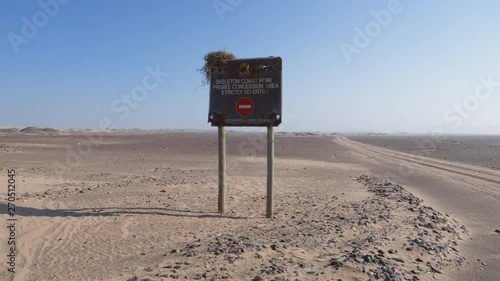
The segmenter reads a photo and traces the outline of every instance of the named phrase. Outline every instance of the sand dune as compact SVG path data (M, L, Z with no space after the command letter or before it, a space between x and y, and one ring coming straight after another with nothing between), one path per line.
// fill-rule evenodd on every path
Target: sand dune
M59 133L59 130L51 128L33 127L28 127L24 128L19 131L20 133L29 134L55 134Z

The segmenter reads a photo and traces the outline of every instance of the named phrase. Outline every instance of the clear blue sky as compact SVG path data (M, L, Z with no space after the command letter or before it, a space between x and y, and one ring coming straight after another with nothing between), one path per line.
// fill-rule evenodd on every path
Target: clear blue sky
M184 128L207 129L208 87L197 88L201 83L201 75L195 70L202 65L203 55L209 51L225 48L242 58L276 56L283 57L283 95L286 121L282 129L288 131L337 131L426 132L437 130L454 133L500 133L500 0L459 1L410 0L374 1L223 0L131 1L72 0L64 4L52 0L32 1L0 1L0 126L46 126L60 128L98 128L100 120L108 117L117 128ZM170 73L124 118L111 109L112 101L129 94L134 87L141 85L148 66ZM496 81L488 87L482 85L481 99L475 96L475 89L481 84L480 77ZM343 43L358 49L347 61L341 47ZM356 45L356 28L362 31L371 41ZM392 16L372 25L376 18L372 13L382 11ZM453 105L469 105L460 113ZM25 20L34 25L37 31L29 30ZM366 28L371 29L371 35L366 35ZM45 10L40 3L49 3Z

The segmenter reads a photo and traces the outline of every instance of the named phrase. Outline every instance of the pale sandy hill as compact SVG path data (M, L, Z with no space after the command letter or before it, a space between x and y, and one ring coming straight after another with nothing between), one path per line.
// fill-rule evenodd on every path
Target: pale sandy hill
M21 129L20 132L26 134L56 134L60 132L56 129L51 128L33 127L28 127Z

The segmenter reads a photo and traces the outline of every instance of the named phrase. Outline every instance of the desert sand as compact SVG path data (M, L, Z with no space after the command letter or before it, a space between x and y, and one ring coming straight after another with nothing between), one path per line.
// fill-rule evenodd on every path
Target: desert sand
M266 140L264 134L228 132L227 213L217 214L217 136L215 132L132 131L99 133L30 128L26 130L6 130L0 133L0 193L7 198L7 170L16 170L16 274L7 272L7 255L1 255L0 280L339 280L497 280L500 275L500 234L494 231L500 228L500 171L476 165L412 154L356 141L340 135L296 134L277 134L275 146L275 219L265 219L266 189ZM0 235L0 252L8 253L8 230L5 226ZM3 199L0 219L7 225L7 200Z
M494 135L407 135L368 135L350 135L349 138L356 141L368 144L384 147L403 152L456 162L460 162L479 166L496 170L500 170L500 135Z

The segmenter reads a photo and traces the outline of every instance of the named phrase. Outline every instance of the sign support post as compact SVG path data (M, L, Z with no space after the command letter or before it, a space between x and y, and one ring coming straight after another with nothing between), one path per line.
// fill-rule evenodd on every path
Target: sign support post
M267 197L266 218L273 218L273 192L274 170L274 127L271 125L267 127L267 145L268 143L267 150Z
M219 213L224 214L225 210L226 192L225 180L226 176L226 141L225 126L218 126L218 170L219 168L218 177L219 182L218 203L218 209Z
M262 58L234 59L216 63L210 66L210 95L208 119L212 126L218 126L218 211L223 215L226 211L226 185L225 181L226 173L226 140L225 127L267 127L267 188L266 217L272 219L274 215L273 196L274 174L274 127L279 126L282 121L282 58L273 56Z

